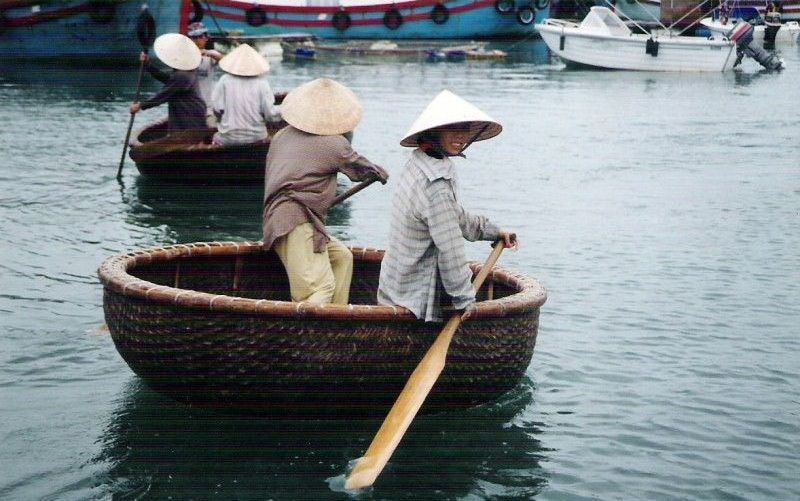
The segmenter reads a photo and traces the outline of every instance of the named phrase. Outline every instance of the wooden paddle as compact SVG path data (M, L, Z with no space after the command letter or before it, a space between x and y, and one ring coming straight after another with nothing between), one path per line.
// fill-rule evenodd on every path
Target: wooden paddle
M379 180L379 178L375 178L362 182L352 187L345 192L337 196L332 202L330 207L337 205L352 196Z
M155 38L155 21L149 10L145 7L140 14L137 23L137 36L142 48L142 52L147 53L152 45ZM116 179L120 179L128 146L135 115L134 113L130 113L130 118L125 139ZM139 101L142 81L145 65L145 61L140 61L140 65L136 90L134 99L134 103Z
M457 314L450 318L441 332L413 372L363 457L359 458L358 462L346 480L345 489L356 490L371 486L383 469L444 368L449 345L454 334L461 323L461 315ZM499 240L493 244L493 250L473 282L473 287L478 291L504 249L504 240Z

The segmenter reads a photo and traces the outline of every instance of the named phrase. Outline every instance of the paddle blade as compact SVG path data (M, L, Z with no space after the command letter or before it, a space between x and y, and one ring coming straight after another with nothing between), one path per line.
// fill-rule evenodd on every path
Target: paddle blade
M137 24L136 29L137 37L142 47L143 51L147 52L154 42L156 34L156 22L152 15L147 8L143 8L137 20Z
M431 347L413 372L363 457L359 459L355 467L346 480L345 485L346 490L358 490L371 486L383 469L427 397L444 368L450 342L461 321L461 317L455 314L448 322Z
M461 315L454 315L448 322L410 377L365 454L358 461L352 472L348 476L344 485L347 490L356 490L363 489L372 485L387 463L444 368L450 343L461 322ZM502 252L504 247L503 240L494 242L492 252L473 282L474 290L479 290ZM516 235L512 235L512 240L516 240Z

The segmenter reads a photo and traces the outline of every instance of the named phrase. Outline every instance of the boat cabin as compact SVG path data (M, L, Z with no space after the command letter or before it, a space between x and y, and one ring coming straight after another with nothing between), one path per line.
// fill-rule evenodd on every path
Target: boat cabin
M631 31L625 23L612 11L606 7L595 6L591 8L589 12L580 24L580 29L606 35L620 37L626 37L630 35Z

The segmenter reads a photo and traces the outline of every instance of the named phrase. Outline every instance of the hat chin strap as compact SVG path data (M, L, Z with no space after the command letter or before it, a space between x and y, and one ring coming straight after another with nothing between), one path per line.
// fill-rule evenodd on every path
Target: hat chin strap
M433 146L443 155L449 157L456 157L467 158L463 152L479 137L480 137L490 124L487 123L468 141L459 153L455 154L450 154L444 151L440 143L438 142Z

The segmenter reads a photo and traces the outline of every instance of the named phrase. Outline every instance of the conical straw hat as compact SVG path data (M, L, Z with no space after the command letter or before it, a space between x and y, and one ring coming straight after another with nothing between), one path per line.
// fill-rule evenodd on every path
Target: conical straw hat
M248 44L241 44L220 60L219 65L222 69L228 73L239 76L255 76L265 74L269 69L269 62Z
M448 90L443 90L436 96L414 122L401 141L400 145L411 147L418 146L419 135L423 132L449 125L458 124L468 124L473 135L477 135L474 141L489 139L499 134L502 130L502 126L493 119L473 105Z
M193 41L185 35L174 33L160 35L155 41L153 47L155 54L163 63L172 68L178 70L194 70L199 66L202 57L199 49Z
M332 135L341 134L354 130L361 120L363 113L362 107L356 95L347 87L331 79L325 78L320 78L299 86L288 93L281 104L281 113L284 120L296 128L312 134L323 135Z

